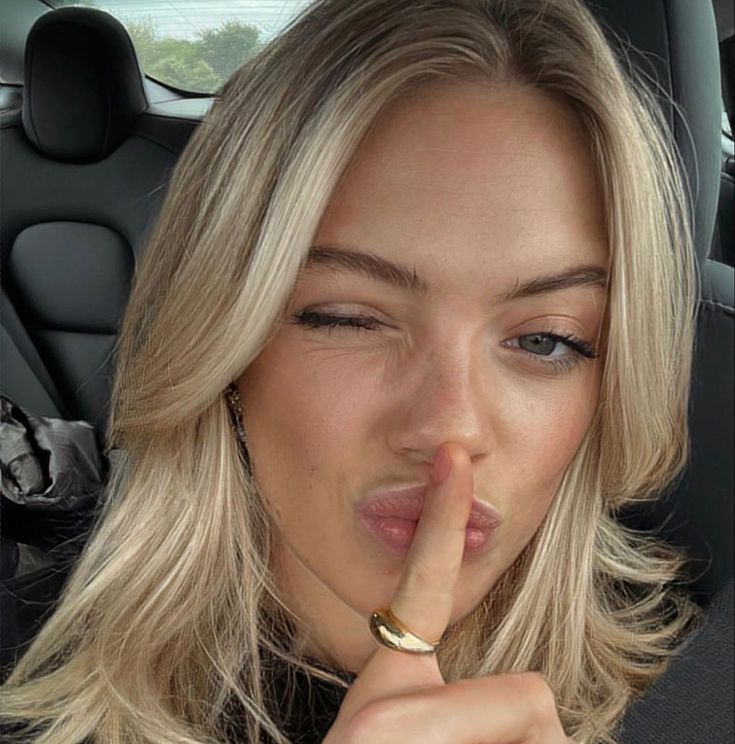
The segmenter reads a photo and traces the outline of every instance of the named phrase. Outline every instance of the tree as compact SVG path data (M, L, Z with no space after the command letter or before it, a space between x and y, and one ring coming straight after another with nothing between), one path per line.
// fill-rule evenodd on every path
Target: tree
M216 92L231 74L247 59L261 49L263 45L259 38L259 31L256 27L235 21L224 23L220 27L199 32L195 41L170 37L159 37L156 24L150 17L140 18L129 17L122 19L133 41L142 69L151 77L163 83L185 90L206 93Z
M263 46L259 39L260 32L256 27L236 21L229 21L214 29L207 29L198 33L198 46L200 50L201 58L220 76L222 83L247 59L254 55Z
M180 89L201 92L212 92L218 89L220 85L220 79L207 63L200 59L188 61L174 55L160 58L149 70L149 74L153 77Z

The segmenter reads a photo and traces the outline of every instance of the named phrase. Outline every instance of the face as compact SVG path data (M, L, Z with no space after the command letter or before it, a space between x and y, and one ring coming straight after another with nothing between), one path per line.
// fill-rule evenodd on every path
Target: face
M272 560L284 598L310 630L306 653L327 663L358 672L376 646L366 622L373 609L388 604L401 574L402 560L360 526L354 505L372 490L428 482L433 455L441 444L450 440L464 445L474 466L475 498L496 508L503 519L487 551L465 557L451 622L457 622L475 608L531 540L548 511L557 486L587 431L597 406L603 356L598 337L603 322L605 289L595 282L506 298L502 297L528 281L576 267L607 267L607 244L601 198L582 133L572 114L539 91L515 89L494 90L458 83L426 89L387 108L360 147L321 220L314 245L331 247L306 264L291 299L285 324L239 380L250 457L262 495L280 527ZM404 267L424 290L378 277L339 256L349 252L366 255ZM323 315L357 319L362 326L313 326ZM577 342L597 348L598 358L581 356Z

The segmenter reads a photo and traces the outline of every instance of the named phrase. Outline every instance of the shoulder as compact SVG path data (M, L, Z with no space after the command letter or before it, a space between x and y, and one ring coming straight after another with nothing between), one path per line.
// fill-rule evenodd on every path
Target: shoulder
M675 744L697 741L719 742L732 741L735 734L735 721L732 702L735 694L735 653L732 640L735 605L732 577L716 594L706 609L703 623L682 645L666 672L649 691L627 711L620 729L621 742L664 741Z

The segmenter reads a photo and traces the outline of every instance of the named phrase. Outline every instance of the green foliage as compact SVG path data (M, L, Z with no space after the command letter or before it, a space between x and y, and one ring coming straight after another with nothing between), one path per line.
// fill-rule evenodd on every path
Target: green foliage
M198 32L195 41L158 36L155 22L150 18L140 19L122 19L131 37L142 68L150 77L177 88L204 93L212 93L219 89L238 67L262 48L259 29L238 21L229 21L217 27Z
M226 80L234 70L261 48L262 44L259 40L259 31L256 27L233 21L222 24L218 29L208 29L200 32L197 45L200 50L201 59L210 66L222 81Z
M163 83L185 90L208 93L217 91L235 70L245 61L260 50L263 45L259 38L259 31L256 27L235 21L227 22L216 28L199 31L195 41L168 37L158 38L156 23L150 18L140 19L121 19L131 36L142 68L147 74Z
M146 74L161 82L184 90L203 93L215 93L239 66L263 47L259 30L254 26L236 21L225 22L218 27L199 31L194 40L190 40L159 36L157 25L152 17L122 17L118 19L125 25L132 39L141 67ZM74 5L95 6L93 0L56 0L55 6Z

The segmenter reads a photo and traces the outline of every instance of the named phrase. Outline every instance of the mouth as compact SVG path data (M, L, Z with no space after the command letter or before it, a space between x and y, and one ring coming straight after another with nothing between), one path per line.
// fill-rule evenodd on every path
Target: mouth
M411 544L417 524L422 512L426 489L425 484L398 489L375 491L357 503L356 508L359 523L374 538L393 554L404 556ZM465 554L472 555L486 551L494 541L490 539L495 533L502 520L499 512L489 505L474 499L472 509L465 530Z

